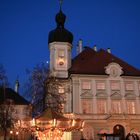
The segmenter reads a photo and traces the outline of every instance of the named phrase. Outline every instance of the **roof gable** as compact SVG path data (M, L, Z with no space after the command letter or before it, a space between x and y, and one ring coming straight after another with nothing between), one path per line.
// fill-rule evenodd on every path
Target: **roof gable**
M13 101L15 103L13 104L20 105L27 105L30 103L26 100L20 95L13 90L14 89L9 88L5 88L5 89L1 87L0 88L0 104L4 104L3 103L5 99L9 99Z
M102 49L101 49L98 51L97 52L92 49L88 47L86 47L80 54L73 59L71 68L69 70L70 74L87 74L104 75L108 75L105 72L105 67L109 65L108 64L113 62L119 64L122 68L123 74L121 75L130 76L140 76L140 70L139 70L132 66L127 63L119 58L108 52Z

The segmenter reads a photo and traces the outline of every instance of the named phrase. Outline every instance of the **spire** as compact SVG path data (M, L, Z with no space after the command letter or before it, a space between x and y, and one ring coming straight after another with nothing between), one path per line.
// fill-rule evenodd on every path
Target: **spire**
M19 81L17 77L17 80L15 82L15 92L19 93L18 92L19 86Z
M57 24L57 28L64 28L64 25L66 17L64 13L62 11L62 0L59 0L60 5L60 9L58 13L56 15L55 19Z
M62 8L62 4L63 0L59 0L60 8L60 12Z

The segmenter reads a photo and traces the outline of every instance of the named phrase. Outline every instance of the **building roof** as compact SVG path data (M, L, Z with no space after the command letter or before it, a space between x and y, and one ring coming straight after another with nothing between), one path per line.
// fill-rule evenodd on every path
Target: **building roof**
M10 88L5 88L5 89L2 87L0 87L0 104L3 104L5 100L8 100L6 99L11 100L12 100L15 105L27 105L30 103L19 94L12 89Z
M69 68L69 73L72 74L81 74L98 75L108 75L105 72L105 68L109 63L113 62L119 64L122 68L123 74L121 75L130 76L140 76L140 70L130 65L126 62L110 53L103 49L101 49L98 51L97 52L92 49L93 48L85 47L85 49L78 55L72 60L72 65L70 69Z

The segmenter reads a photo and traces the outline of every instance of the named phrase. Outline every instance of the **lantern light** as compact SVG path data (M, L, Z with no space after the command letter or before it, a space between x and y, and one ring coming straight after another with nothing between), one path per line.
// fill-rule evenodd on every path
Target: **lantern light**
M13 134L13 131L11 129L10 134Z
M17 131L16 134L17 135L20 133Z

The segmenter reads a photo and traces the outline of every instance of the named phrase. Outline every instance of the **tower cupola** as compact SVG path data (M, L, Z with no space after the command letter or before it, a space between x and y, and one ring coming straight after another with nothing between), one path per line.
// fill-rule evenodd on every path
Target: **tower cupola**
M73 38L73 36L71 32L66 29L65 28L64 26L66 18L65 14L63 13L61 9L60 9L58 13L56 15L55 19L57 26L55 29L49 32L48 41L48 43L57 42L67 42L71 44L72 44Z

